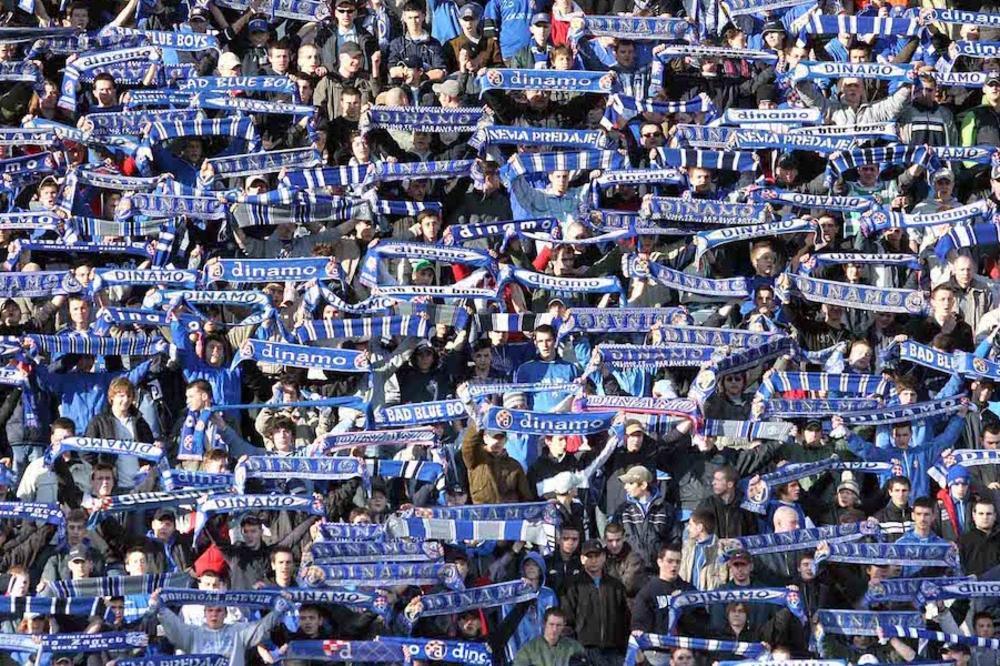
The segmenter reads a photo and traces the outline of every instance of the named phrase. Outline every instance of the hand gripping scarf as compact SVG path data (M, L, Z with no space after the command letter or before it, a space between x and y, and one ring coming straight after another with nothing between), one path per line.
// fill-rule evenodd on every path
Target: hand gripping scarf
M265 13L272 17L288 18L305 22L320 21L330 17L330 8L329 3L321 0L264 0L263 5ZM252 4L251 0L213 0L216 5L242 11L247 10Z
M195 506L201 496L205 495L205 489L198 488L171 492L145 492L110 496L101 498L97 510L92 511L88 523L88 529L94 529L106 515L120 511L128 511L135 512L171 506Z
M670 596L656 596L658 609L669 608L669 618L668 625L671 632L676 628L682 609L692 606L705 606L719 604L727 604L739 602L752 604L761 603L783 605L804 624L808 621L798 590L777 587L769 588L732 589L694 592L686 592Z
M705 231L701 231L694 236L694 242L697 248L696 263L701 257L707 250L712 250L725 244L764 237L813 233L817 227L812 220L801 218L794 218L778 221Z
M325 510L321 502L310 497L287 495L213 495L198 504L195 525L195 539L199 535L211 515L219 513L274 511L288 511L305 513L310 515L321 516L325 515Z
M152 64L152 60L159 57L156 48L149 46L129 48L84 55L75 60L65 68L60 97L57 103L58 108L75 113L77 104L77 85L82 73L104 67L135 60L140 60Z
M927 310L926 299L922 291L891 288L882 288L856 284L849 284L816 278L785 272L775 284L775 295L782 300L786 300L790 294L798 294L810 302L826 303L859 310L889 312L923 316Z
M887 580L876 583L870 583L863 600L866 607L872 604L908 602L919 608L941 588L949 586L955 583L962 583L975 581L974 577L939 577L935 578L908 578ZM922 596L926 593L931 593L931 597Z
M805 372L771 372L763 377L757 395L766 400L776 392L795 391L832 391L860 395L870 395L875 394L885 397L889 395L892 388L892 382L880 375L815 373Z
M396 107L375 105L361 115L359 127L366 135L371 127L393 130L457 133L470 132L477 130L482 122L488 121L489 117L483 107L465 107L453 108L431 107L412 107L406 106ZM477 150L480 146L473 145Z
M418 613L418 617L426 617L457 614L470 610L515 604L536 599L539 590L524 580L517 580L456 591L431 594L421 596L422 610ZM402 617L404 622L412 624L415 620L404 613Z
M694 295L701 296L698 300L729 299L741 299L749 297L750 290L747 278L740 277L719 279L709 278L673 269L635 254L628 254L622 256L622 273L629 279L651 279L662 285L686 295Z
M938 259L943 262L947 261L951 252L963 248L975 246L988 246L1000 244L1000 216L994 215L990 222L975 224L963 224L955 227L937 241L934 252Z
M132 658L122 658L116 660L116 666L225 666L229 663L228 656L224 655L204 654L188 654L175 656L161 655Z
M640 651L655 649L681 648L704 651L711 653L730 653L750 658L760 657L768 652L766 644L760 643L739 642L656 634L641 632L635 632L629 637L629 641L624 666L635 666Z
M364 463L356 458L316 458L267 455L269 456L251 456L238 463L234 471L234 484L238 493L243 495L247 478L278 480L299 479L340 481L362 476L367 487L368 479Z
M194 580L186 573L175 573L171 574L156 574L94 577L50 582L49 589L59 598L106 596L149 595L157 589L168 587L178 588L190 585Z

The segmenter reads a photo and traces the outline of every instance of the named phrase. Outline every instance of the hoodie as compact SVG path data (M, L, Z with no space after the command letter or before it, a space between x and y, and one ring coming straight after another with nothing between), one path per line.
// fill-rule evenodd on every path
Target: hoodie
M545 585L546 564L541 555L536 552L527 552L522 560L519 573L524 577L525 566L528 562L532 562L538 566L541 578L538 596L535 600L513 605L509 604L501 606L501 617L505 620L513 613L520 613L522 616L506 645L505 649L507 661L511 663L518 651L531 640L541 635L544 613L550 608L558 606L558 600L554 591Z

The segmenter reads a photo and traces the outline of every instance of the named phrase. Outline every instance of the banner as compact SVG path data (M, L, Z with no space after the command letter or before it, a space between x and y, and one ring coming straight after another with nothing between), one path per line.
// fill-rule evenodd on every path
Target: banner
M368 360L365 352L257 340L245 340L232 365L238 365L242 360L249 359L294 367L324 370L334 372L365 373L369 371Z
M483 429L488 430L534 435L585 435L609 430L616 412L596 412L585 414L561 413L548 413L506 409L501 407L492 406L488 409L482 423Z

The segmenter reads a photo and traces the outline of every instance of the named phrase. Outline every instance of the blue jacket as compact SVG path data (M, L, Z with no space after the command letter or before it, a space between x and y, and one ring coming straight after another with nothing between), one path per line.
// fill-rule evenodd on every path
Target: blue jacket
M545 585L546 564L541 555L535 552L527 552L521 564L521 571L523 575L525 563L533 562L539 567L541 574L540 586L536 600L531 602L506 645L505 650L509 661L513 661L514 655L529 641L541 635L544 614L548 609L558 605L558 600L554 591ZM501 617L505 618L516 609L516 605L506 604L501 607Z
M965 426L965 419L958 415L951 417L945 430L931 440L926 429L919 435L914 431L910 446L904 449L893 445L882 449L852 433L847 436L847 444L851 452L869 462L891 462L896 459L903 466L903 473L911 482L911 505L914 498L929 495L928 470L936 463L942 451L954 444L963 433Z
M519 51L523 48L529 46L531 40L530 29L530 20L536 9L535 3L530 0L490 0L485 8L484 17L496 24L499 36L499 43L502 55L505 60L510 60Z
M80 433L87 425L107 405L107 390L114 379L124 376L134 385L143 380L154 359L149 359L127 372L77 372L59 373L50 371L45 365L38 365L36 369L36 379L40 388L56 396L60 404L60 415L72 420Z
M514 383L543 384L559 384L572 382L579 377L579 370L576 366L558 358L549 362L536 359L525 363L518 368L514 374ZM533 394L532 410L549 412L567 395L563 392L548 391Z
M211 366L198 356L191 344L184 325L176 320L171 323L172 340L177 348L185 381L189 383L199 379L207 381L212 389L213 404L237 404L241 402L242 388L242 370L239 365L229 368L224 366L218 367ZM226 418L235 420L239 418L239 412L226 412Z

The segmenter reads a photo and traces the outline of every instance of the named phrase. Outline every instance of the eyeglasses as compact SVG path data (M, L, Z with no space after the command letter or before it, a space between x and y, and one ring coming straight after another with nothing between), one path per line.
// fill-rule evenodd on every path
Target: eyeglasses
M658 138L663 136L661 132L655 132L653 133L642 133L641 136L643 138Z
M352 14L356 13L356 9L350 8L337 8L335 13L342 14Z

